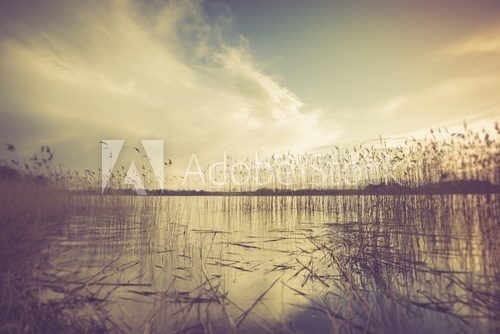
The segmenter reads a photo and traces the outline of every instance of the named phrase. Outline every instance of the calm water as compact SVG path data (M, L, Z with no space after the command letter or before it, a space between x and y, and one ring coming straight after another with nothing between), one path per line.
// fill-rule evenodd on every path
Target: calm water
M47 233L44 252L47 263L36 272L42 286L41 299L64 298L59 286L93 298L107 312L114 328L127 332L233 332L236 328L240 332L416 332L494 332L500 328L497 319L500 315L499 202L497 196L402 196L386 197L343 197L108 197L100 209L88 209ZM93 316L90 308L81 310Z

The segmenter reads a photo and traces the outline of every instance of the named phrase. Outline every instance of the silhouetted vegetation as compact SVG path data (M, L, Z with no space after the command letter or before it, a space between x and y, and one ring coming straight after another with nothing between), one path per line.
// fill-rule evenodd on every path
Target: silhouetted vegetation
M223 187L192 190L189 185L163 190L148 189L149 197L127 196L136 193L131 189L123 189L124 167L113 171L111 186L101 195L99 171L69 171L54 163L52 150L46 146L25 162L18 159L15 145L7 144L0 165L0 280L0 318L2 329L9 333L92 332L304 332L317 325L324 331L347 333L433 332L495 332L498 328L498 241L500 160L497 124L495 138L485 132L473 132L465 126L464 132L445 135L445 130L431 131L432 138L423 141L411 140L401 147L389 147L383 140L377 145L335 149L330 153L317 156L292 153L267 159L269 166L282 166L285 160L291 172L300 174L297 182L287 185L275 183L263 188L254 184L242 186L230 183ZM319 166L332 173L325 183L314 172ZM150 170L142 169L145 181L153 178ZM252 283L258 280L263 282L257 290ZM281 315L273 314L280 304Z

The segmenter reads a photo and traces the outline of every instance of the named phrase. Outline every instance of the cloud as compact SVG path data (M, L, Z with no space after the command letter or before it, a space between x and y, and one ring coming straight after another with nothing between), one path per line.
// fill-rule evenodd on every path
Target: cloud
M406 103L406 98L401 96L400 97L396 97L384 103L381 108L380 111L383 115L386 115L393 114Z
M500 114L500 99L497 94L500 89L500 80L499 69L500 61L498 57L499 47L500 26L487 26L482 29L429 52L430 56L427 60L425 73L418 73L429 78L412 90L400 91L398 95L386 99L379 104L358 112L364 114L370 121L370 127L364 132L375 138L374 130L383 135L394 135L398 137L409 134L423 136L427 134L429 127L441 125L460 127L464 120L474 123L480 128L497 121ZM385 132L378 132L383 128Z
M456 56L476 54L500 54L500 25L495 26L492 26L470 35L455 43L445 48L442 53L446 55L452 55Z
M80 166L95 157L94 166L100 157L98 141L104 138L141 139L165 139L169 155L188 159L191 153L204 153L209 157L219 156L222 151L250 152L256 150L305 149L330 142L337 136L323 123L324 113L320 110L309 110L299 98L274 78L266 74L251 55L245 39L232 31L231 18L226 12L214 17L206 17L199 1L173 1L161 6L153 2L137 3L115 1L111 2L67 2L57 6L53 2L44 3L42 12L35 6L5 5L0 41L2 102L0 114L1 140L18 142L30 149L44 142L62 151L61 155L73 157ZM4 128L17 126L16 138L8 137Z

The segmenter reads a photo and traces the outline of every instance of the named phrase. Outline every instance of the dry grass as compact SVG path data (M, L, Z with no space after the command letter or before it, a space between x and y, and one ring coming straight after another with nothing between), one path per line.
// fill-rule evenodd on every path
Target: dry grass
M428 137L422 140L412 139L404 141L402 145L390 146L381 137L379 142L364 145L344 147L334 146L329 152L316 154L300 153L275 154L263 159L258 166L253 158L238 162L249 165L248 170L241 168L234 169L235 180L228 176L223 187L208 182L204 190L221 191L251 191L263 188L278 190L329 189L347 189L358 188L370 185L398 185L413 187L443 182L451 182L467 180L482 181L496 184L500 184L500 125L496 122L495 133L471 130L464 122L463 131L450 133L445 129L431 129ZM226 171L232 171L232 167L237 161L229 155L226 166ZM199 187L199 183L187 183L179 188L195 189ZM257 183L257 173L259 182L271 179L272 181L264 185ZM237 184L250 176L250 182L241 185ZM222 173L217 178L218 182L225 179ZM176 187L175 180L171 180L171 186ZM204 175L208 175L208 168L204 168Z
M492 332L498 329L498 279L500 272L498 261L498 195L470 196L419 196L273 197L230 197L169 200L123 196L93 196L68 191L67 187L76 188L95 187L99 181L95 172L68 172L52 165L52 151L44 146L39 157L25 164L13 159L4 159L0 177L0 277L2 281L0 304L2 331L7 333L86 332L122 331L125 327L116 325L108 313L108 298L112 289L126 288L156 305L140 327L143 332L161 332L167 324L180 332L241 331L296 332L286 320L272 328L254 316L257 309L263 307L269 291L280 288L291 290L308 301L307 311L319 312L329 319L332 333L358 332L362 333L411 332L423 328L414 318L424 314L457 321L453 325L473 326L475 319L484 319ZM287 162L290 170L301 175L290 187L296 189L317 188L320 181L314 171L315 167L329 170L329 179L320 186L326 188L347 188L352 186L395 182L412 186L444 181L477 180L498 184L500 180L500 142L488 134L473 132L466 127L462 133L450 134L445 140L438 138L440 131L433 131L429 140L408 142L402 147L387 147L383 141L378 145L346 149L336 148L330 153L318 156L290 154L272 157L265 161L274 167ZM42 252L46 231L58 232L73 217L83 217L90 231L98 231L94 241L127 251L133 242L141 254L169 254L195 277L175 272L171 283L158 290L144 290L144 285L127 282L108 282L110 276L140 265L144 259L116 266L110 264L84 281L75 273L40 277L47 260ZM286 260L265 267L264 274L282 274L282 279L273 280L247 305L239 305L234 302L222 276L211 275L208 269L243 274L256 272L263 263L252 263L252 255L270 251ZM305 225L294 231L280 230L264 241L256 238L235 239L231 231L220 226L231 226L235 217L249 222L264 221L273 223L288 219L307 221L317 219L317 213L329 219L320 232ZM194 218L186 214L221 218L210 228L189 230L185 221ZM173 224L164 234L167 247L158 248L155 239L165 216ZM310 284L321 287L321 299L310 295L300 288ZM209 245L202 243L194 251L189 239L191 234L202 235ZM300 248L292 250L274 248L275 242L300 243ZM456 259L456 254L463 256L463 263L446 262L446 255ZM43 294L48 289L58 297L45 298ZM223 190L243 190L238 186L230 184ZM123 175L116 171L116 186ZM10 154L15 154L15 148L9 147Z

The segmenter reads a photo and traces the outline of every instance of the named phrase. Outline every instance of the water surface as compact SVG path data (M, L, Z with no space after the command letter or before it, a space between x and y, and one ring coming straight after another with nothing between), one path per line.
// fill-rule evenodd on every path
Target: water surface
M318 332L437 332L494 332L498 327L499 306L498 221L498 198L494 196L451 196L264 197L108 197L101 209L84 210L46 235L47 243L43 252L48 262L37 273L38 280L46 286L41 297L49 299L63 298L56 287L61 286L100 302L115 330L127 332Z

